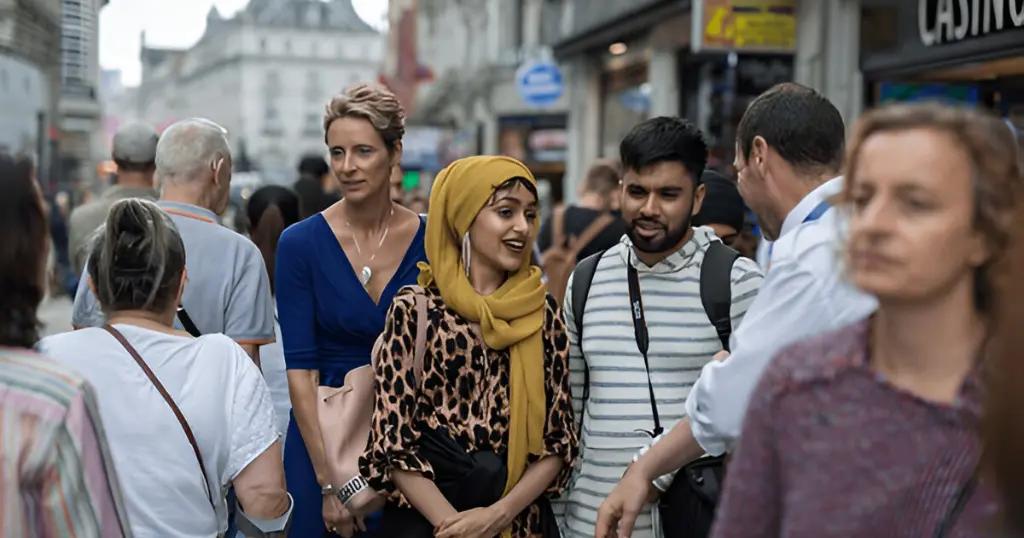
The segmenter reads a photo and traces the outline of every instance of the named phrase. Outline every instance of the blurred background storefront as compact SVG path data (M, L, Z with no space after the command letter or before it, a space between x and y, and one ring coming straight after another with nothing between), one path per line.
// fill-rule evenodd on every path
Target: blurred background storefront
M900 2L863 0L860 62L865 81L865 104L869 106L885 102L939 99L989 108L1020 130L1024 127L1024 0L981 1L905 0Z
M555 55L565 66L571 80L567 177L576 178L595 158L618 157L618 143L637 122L658 115L679 115L693 120L708 135L711 167L727 172L731 169L736 124L751 99L774 84L793 79L793 54L796 42L796 0L710 0L686 2L661 0L626 2L596 0L585 5L577 2L570 19L571 31L553 47ZM565 194L572 195L575 185L565 185Z

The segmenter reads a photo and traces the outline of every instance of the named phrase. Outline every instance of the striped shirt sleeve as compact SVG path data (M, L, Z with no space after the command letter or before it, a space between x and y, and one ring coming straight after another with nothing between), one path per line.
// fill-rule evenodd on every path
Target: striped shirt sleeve
M733 334L742 322L747 311L757 295L764 280L763 273L754 261L745 257L738 257L733 265L730 277L731 283L731 303L730 314Z
M81 391L70 401L65 420L54 429L52 443L46 450L39 470L42 478L39 499L39 513L43 515L43 536L54 537L77 536L118 537L129 536L120 494L96 408L89 392Z

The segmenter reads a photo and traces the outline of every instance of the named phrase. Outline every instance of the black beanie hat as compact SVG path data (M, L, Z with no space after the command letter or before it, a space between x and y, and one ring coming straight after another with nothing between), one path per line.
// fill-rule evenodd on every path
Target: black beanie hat
M735 182L712 170L705 170L701 177L701 181L705 186L706 192L700 212L693 218L693 225L698 226L710 224L722 224L730 226L740 232L743 226L746 207Z

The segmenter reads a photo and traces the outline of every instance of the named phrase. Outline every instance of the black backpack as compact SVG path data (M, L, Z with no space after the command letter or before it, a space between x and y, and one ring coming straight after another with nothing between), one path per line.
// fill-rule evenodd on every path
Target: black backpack
M659 497L659 507L665 538L703 538L709 535L725 472L724 462L725 456L700 458L688 464L678 471L671 487ZM731 333L731 271L739 253L719 241L712 241L707 248L700 272L700 294L702 303L709 320L715 328L725 350L729 350L729 340ZM605 252L600 252L582 260L573 272L571 303L578 340L582 341L583 315L591 284L599 262ZM589 396L589 368L585 367L583 399L584 409ZM652 398L652 408L656 408L656 404Z

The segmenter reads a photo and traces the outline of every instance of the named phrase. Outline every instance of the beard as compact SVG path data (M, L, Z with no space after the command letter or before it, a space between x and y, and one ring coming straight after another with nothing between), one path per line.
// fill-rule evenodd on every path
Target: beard
M642 252L654 254L664 252L677 246L684 238L690 230L692 218L688 210L684 219L677 227L668 227L658 222L645 219L636 219L631 221L627 234L636 249ZM644 222L650 224L657 224L663 231L663 235L659 238L653 240L641 237L636 231L640 222Z

